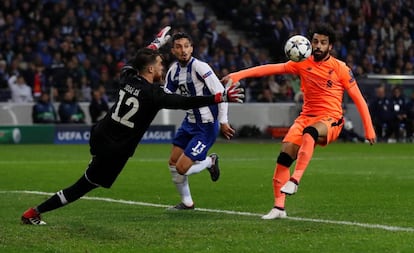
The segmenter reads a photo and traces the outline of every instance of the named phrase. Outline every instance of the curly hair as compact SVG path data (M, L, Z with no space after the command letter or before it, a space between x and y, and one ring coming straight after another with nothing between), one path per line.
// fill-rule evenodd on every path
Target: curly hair
M312 38L314 34L321 34L329 37L329 44L333 45L336 41L336 35L334 29L329 24L321 23L319 24L317 24L314 29L310 31L310 33L309 34Z

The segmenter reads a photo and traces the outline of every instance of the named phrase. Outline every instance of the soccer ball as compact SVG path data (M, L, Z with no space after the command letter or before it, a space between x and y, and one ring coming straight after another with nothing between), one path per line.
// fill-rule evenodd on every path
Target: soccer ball
M285 45L284 49L285 55L286 53L287 58L295 62L299 62L304 60L308 58L311 55L312 51L312 47L310 41L305 37L301 35L294 35L288 39Z

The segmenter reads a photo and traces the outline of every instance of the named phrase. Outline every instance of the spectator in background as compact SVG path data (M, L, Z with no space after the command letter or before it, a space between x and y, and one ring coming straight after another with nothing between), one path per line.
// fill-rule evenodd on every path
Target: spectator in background
M185 31L189 29L189 26L190 24L186 18L185 13L183 9L178 9L175 14L175 18L172 24L176 29L185 30Z
M387 98L386 94L385 85L379 85L375 90L376 96L373 101L370 102L369 106L372 119L378 140L379 141L387 141L392 134L392 130L391 125L393 118L393 110L391 101Z
M33 123L57 123L57 114L54 105L50 101L50 96L48 92L42 92L41 95L36 103L33 107L32 111L32 115Z
M67 90L62 101L59 106L58 111L61 123L85 123L85 115L79 104L77 103L74 90L70 89L71 90Z
M293 33L305 35L316 23L326 21L334 24L339 40L334 47L338 58L345 61L344 57L349 57L349 65L357 78L369 73L382 74L408 74L413 72L413 43L414 35L412 22L413 18L413 0L401 1L388 1L384 4L373 4L373 1L254 1L248 0L234 1L201 1L203 5L208 6L203 16L196 16L192 10L192 4L188 2L182 7L175 1L144 1L138 4L133 1L111 1L105 5L98 1L88 1L86 6L83 1L48 1L44 4L29 4L30 12L26 13L27 3L37 1L0 1L0 14L13 13L4 18L0 40L0 58L6 61L9 75L15 74L15 67L23 61L28 62L42 61L45 70L42 76L47 86L63 85L68 73L71 59L75 56L79 62L78 66L92 87L99 84L102 64L108 68L109 78L113 78L113 65L134 52L152 38L158 27L169 24L175 29L192 34L194 42L194 52L197 57L209 63L218 49L228 48L226 34L219 38L214 14L223 19L233 19L233 29L243 29L244 34L248 36L249 48L263 49L268 52L267 57L273 62L280 62L286 59L283 50L284 41ZM5 101L9 96L7 82L3 83L6 87L0 85L0 100ZM33 84L33 79L21 72L24 76L34 95L40 94ZM231 54L242 56L247 50L239 46L237 51L225 50L226 55ZM210 38L212 43L208 43L199 50L199 42ZM108 94L113 101L112 90L107 87ZM219 72L233 65L220 66ZM251 58L256 59L257 53L251 52ZM236 71L244 67L237 64ZM79 84L79 78L72 76ZM263 65L258 63L254 60L254 65ZM185 19L181 18L183 10ZM25 33L30 36L21 35Z
M86 76L82 76L80 80L80 94L79 101L84 101L82 102L89 101L87 102L91 101L92 88L91 88L89 80Z
M206 8L203 13L203 17L199 20L197 24L198 28L199 29L201 34L206 34L209 28L212 21L210 10Z
M344 124L344 125L340 133L339 138L345 142L356 142L354 143L360 142L364 142L365 140L365 138L357 133L355 132L354 128L353 123L346 115L346 106L343 106Z
M10 97L10 93L8 88L8 84L9 74L7 71L7 62L4 60L0 60L0 101L7 101Z
M11 93L11 102L17 103L21 103L32 102L33 100L32 91L31 87L27 85L25 80L23 76L19 74L18 75L14 75L9 78L8 83Z
M407 141L412 142L414 141L413 131L414 123L414 92L412 92L411 95L410 99L408 100L407 107L407 121L409 125L410 123L411 128L407 129Z
M195 13L193 12L193 8L192 3L188 2L186 2L184 6L184 11L186 20L190 23L193 22L197 21L197 19Z
M272 96L275 96L280 93L280 86L278 82L276 81L276 77L275 75L271 75L263 78L263 81L271 91L272 92Z
M391 126L393 135L394 135L396 141L399 142L406 136L401 136L402 134L405 135L409 132L412 132L412 125L407 121L408 113L408 105L406 99L402 93L400 86L395 86L392 90L391 102L393 111L393 118Z
M9 75L7 71L7 62L4 60L0 60L0 88L4 88L8 87L8 83Z
M280 78L279 82L280 86L280 92L276 98L278 102L288 102L293 101L294 97L294 94L292 86L291 88L290 80L285 77L281 78Z
M95 123L104 117L109 110L108 102L104 99L103 95L105 95L101 92L104 91L98 87L98 88L93 89L92 94L92 99L89 105L89 112L91 117L92 123Z
M257 102L262 103L271 103L276 102L276 101L275 97L274 97L271 89L267 87L268 88L263 88L261 94L259 94L257 101Z
M47 89L47 83L46 78L44 72L44 68L43 64L31 64L32 76L33 74L32 78L33 96L38 99L41 95L43 90Z
M116 96L118 96L117 92L118 86L117 79L113 78L115 77L110 77L109 74L108 70L105 68L104 67L101 71L99 83L98 87L103 87L100 89L104 89L106 94L107 91L109 96L112 99L110 100L115 100Z

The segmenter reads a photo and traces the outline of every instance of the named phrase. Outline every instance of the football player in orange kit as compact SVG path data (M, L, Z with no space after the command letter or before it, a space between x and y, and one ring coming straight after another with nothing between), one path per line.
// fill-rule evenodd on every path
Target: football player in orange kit
M339 135L344 124L342 108L342 102L345 89L354 102L362 119L366 139L371 145L375 143L376 138L367 104L362 95L350 68L343 62L330 55L335 39L334 30L328 25L322 24L317 26L311 34L312 56L301 62L288 61L284 63L270 64L254 67L229 74L224 80L230 79L237 83L240 79L282 74L295 74L300 76L301 86L304 101L302 111L293 124L284 138L273 177L274 201L274 206L268 214L264 215L261 219L274 219L287 217L285 209L285 196L296 193L300 180L312 157L316 144L324 146L336 140ZM293 174L291 176L289 168L295 160L297 160Z

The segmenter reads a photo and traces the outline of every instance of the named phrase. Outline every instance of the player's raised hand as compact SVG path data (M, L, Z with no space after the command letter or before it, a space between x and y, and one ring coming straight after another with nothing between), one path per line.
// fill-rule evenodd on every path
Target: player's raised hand
M218 93L215 95L215 99L216 103L224 102L243 103L244 93L244 89L239 87L240 83L238 82L233 84L231 80L229 80L226 85L226 90L222 93Z
M167 35L167 34L171 28L170 26L166 26L158 33L156 37L149 46L146 47L156 50L160 48L165 45L168 41L170 39L171 35Z

